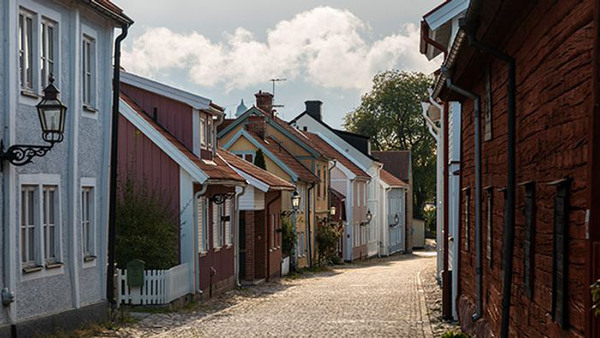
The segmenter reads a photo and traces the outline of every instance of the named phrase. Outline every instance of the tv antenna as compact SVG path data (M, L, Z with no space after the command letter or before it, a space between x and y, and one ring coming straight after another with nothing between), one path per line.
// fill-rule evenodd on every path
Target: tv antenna
M271 78L273 79L268 80L272 82L272 92L274 99L275 97L275 84L276 82L280 82L287 81L287 79L283 78ZM285 106L283 105L273 105L274 108L283 107Z

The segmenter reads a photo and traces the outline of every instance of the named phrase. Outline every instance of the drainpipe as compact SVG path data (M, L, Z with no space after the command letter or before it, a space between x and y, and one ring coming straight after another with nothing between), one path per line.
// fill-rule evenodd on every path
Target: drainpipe
M481 122L480 99L479 95L464 89L453 84L451 78L448 74L446 69L442 66L442 72L446 77L446 84L449 89L474 101L474 134L475 168L475 230L476 252L476 287L477 297L476 312L472 317L473 321L480 319L482 315L482 240L481 217L481 141Z
M234 270L236 285L241 288L241 284L239 278L239 248L240 242L239 233L240 219L239 202L239 198L244 194L246 190L246 186L241 186L242 191L236 192L235 199L235 210L238 210L235 214L236 224L234 231L234 238L235 242L234 251Z
M311 229L310 225L311 221L311 213L310 215L311 206L310 199L310 191L315 187L315 183L312 183L310 187L310 188L307 189L307 196L309 200L307 204L307 211L308 217L306 217L307 222L308 238L308 249L309 267L312 267L312 249L311 240L312 238L311 233Z
M194 228L194 250L193 255L194 253L194 259L193 261L194 265L193 269L194 273L194 288L198 294L203 294L202 290L200 289L199 274L199 254L198 256L199 250L199 245L198 240L199 236L198 232L199 230L196 225ZM194 194L194 202L196 206L195 212L197 216L197 213L198 208L197 204L200 197L204 196L208 188L208 184L203 184L200 190ZM202 222L202 220L198 220L196 221Z
M119 118L120 76L121 42L127 37L129 24L123 24L121 34L116 38L115 43L113 77L113 94L112 117L111 145L109 193L109 214L108 249L107 286L107 298L111 305L112 311L116 310L117 304L114 294L115 254L116 228L116 198L118 155L118 126Z
M502 310L501 329L501 337L506 338L509 336L509 331L510 309L513 267L514 244L515 238L515 202L516 180L516 143L515 139L516 131L516 63L513 57L493 47L483 43L475 38L474 30L467 27L466 31L468 39L469 45L479 50L487 53L507 63L508 67L508 79L507 88L508 102L507 115L508 121L507 144L507 162L508 166L507 171L507 196L506 219L506 227L504 231L503 247L504 253L503 257L504 261ZM465 22L461 20L461 28Z

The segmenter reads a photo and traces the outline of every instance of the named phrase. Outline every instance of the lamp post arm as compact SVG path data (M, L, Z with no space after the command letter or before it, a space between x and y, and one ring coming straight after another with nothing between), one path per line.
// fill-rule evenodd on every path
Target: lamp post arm
M0 141L0 160L4 161L5 160L16 166L22 166L32 162L32 159L37 156L38 157L43 157L46 153L52 149L53 144L49 146L31 145L14 145L5 150L3 141Z

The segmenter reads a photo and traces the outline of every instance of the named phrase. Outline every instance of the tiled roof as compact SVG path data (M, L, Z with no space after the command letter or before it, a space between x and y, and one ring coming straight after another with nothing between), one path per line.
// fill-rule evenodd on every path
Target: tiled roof
M408 182L410 178L409 172L410 168L410 151L405 150L403 151L373 151L372 155L384 164L384 168L394 175L396 177L406 182Z
M233 154L228 151L223 149L219 149L219 153L227 163L255 178L267 184L272 188L288 190L293 190L296 188L292 184L267 171L262 169L247 161Z
M380 172L380 178L387 184L393 187L408 187L408 184L401 180L396 177L384 169L383 168Z
M287 166L298 175L299 179L305 182L315 183L319 182L319 178L315 175L305 166L300 162L290 153L286 150L284 145L277 142L275 139L271 138L264 140L260 137L254 133L248 131L253 138L255 139L271 152Z
M109 0L82 0L80 1L89 6L104 16L121 23L129 25L133 24L133 20L126 15L121 8Z
M208 163L198 157L171 134L159 125L142 110L133 100L123 93L121 93L120 98L126 103L141 117L159 132L171 143L175 146L192 161L207 175L209 180L227 180L245 182L245 179L240 176L231 168L227 164L223 159L218 156L213 156L213 160L214 164Z
M110 10L118 14L122 14L123 12L123 10L115 4L113 3L109 0L93 0L96 2Z
M325 156L336 160L347 168L355 174L356 176L361 177L370 178L370 175L356 165L344 155L335 149L328 143L316 134L308 132L303 132L310 140L312 145L316 147Z

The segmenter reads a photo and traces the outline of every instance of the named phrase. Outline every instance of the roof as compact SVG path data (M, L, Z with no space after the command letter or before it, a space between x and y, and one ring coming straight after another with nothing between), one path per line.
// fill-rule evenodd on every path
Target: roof
M296 186L267 171L262 169L255 165L223 149L219 149L219 153L227 163L257 179L265 183L275 190L294 190Z
M133 24L133 20L126 15L124 13L122 9L109 0L82 0L82 2L88 5L105 16L120 23L129 25Z
M392 174L397 178L405 182L409 182L410 178L411 159L410 152L411 151L405 150L401 151L373 151L372 153L378 160L384 164L384 169L385 169Z
M387 184L392 187L399 187L404 188L408 187L408 184L401 180L396 177L389 172L384 169L383 168L380 172L380 178Z
M335 149L328 143L319 136L313 133L308 132L304 132L309 138L312 142L312 144L318 148L322 154L332 159L334 159L350 170L354 174L359 177L370 178L370 175L356 165L351 161L344 155Z
M257 141L271 152L275 156L279 159L294 172L297 174L299 179L306 182L316 183L319 182L319 178L314 174L288 151L283 144L279 143L274 139L270 137L266 140L262 140L259 136L252 132L248 131L250 135L254 137Z
M213 163L207 162L201 159L197 156L170 133L163 128L145 113L142 108L137 105L133 100L123 93L121 93L120 96L121 100L131 107L134 111L173 145L208 176L209 183L212 181L233 181L244 182L246 181L231 168L227 164L219 155L213 157Z

